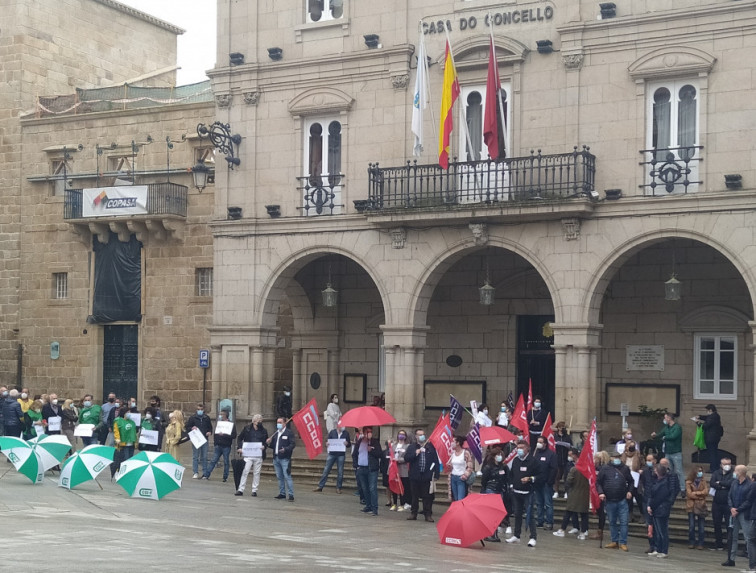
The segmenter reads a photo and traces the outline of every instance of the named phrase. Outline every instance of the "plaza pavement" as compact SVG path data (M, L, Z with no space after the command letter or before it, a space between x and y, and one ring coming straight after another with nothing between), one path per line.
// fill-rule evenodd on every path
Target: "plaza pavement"
M407 512L389 512L382 494L378 518L365 515L351 489L338 496L329 483L323 493L312 492L314 482L295 482L296 502L273 499L278 492L275 480L264 476L257 497L235 497L232 480L223 484L218 468L210 481L193 480L187 470L183 488L158 501L132 499L104 473L99 480L103 489L91 481L71 491L57 487L57 474L48 473L43 484L34 485L18 474L5 463L0 463L0 536L6 549L0 556L0 571L19 572L53 568L58 571L82 573L170 571L225 572L237 571L424 572L609 572L633 571L700 572L722 570L723 552L688 550L686 546L673 545L668 560L646 557L644 540L630 538L630 553L601 549L595 541L578 542L573 536L561 539L540 530L536 549L503 543L462 549L440 545L434 523L406 521ZM731 571L740 571L748 565L742 557Z

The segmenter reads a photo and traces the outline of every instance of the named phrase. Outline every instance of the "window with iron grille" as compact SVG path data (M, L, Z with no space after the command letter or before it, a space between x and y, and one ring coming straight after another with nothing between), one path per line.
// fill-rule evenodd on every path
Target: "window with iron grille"
M205 297L211 297L213 292L213 268L196 268L196 296Z
M64 272L59 273L53 273L53 299L64 299L68 298L68 288L67 283L68 273Z

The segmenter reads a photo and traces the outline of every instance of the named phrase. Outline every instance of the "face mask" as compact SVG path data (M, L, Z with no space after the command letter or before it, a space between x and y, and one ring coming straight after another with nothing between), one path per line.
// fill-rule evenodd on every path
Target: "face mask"
M535 403L534 401L534 406L536 409L540 409L541 407L541 402L537 401Z
M110 403L114 403L115 402L115 398L108 398L108 402Z
M544 448L544 444L540 443L536 443L538 444L536 446L538 450L542 450Z
M503 461L503 457L501 455L497 455L496 457L495 455L495 460L497 463L501 463Z
M334 404L338 404L339 400L338 398L334 398L333 401Z
M729 472L731 469L731 465L727 464L728 465L723 465L722 468L724 472Z
M145 417L145 419L149 420L152 419L152 415L151 414L147 414Z
M615 458L613 459L612 460L612 464L616 466L619 466L621 463L621 459Z
M91 407L92 404L91 401L86 401L83 403L84 407Z
M406 440L406 436L404 435L398 435L398 439L399 441L403 441Z
M500 412L504 413L506 412L506 408L502 407L501 409L500 407Z
M525 452L523 448L518 448L517 451L517 455L522 458L525 454Z
M484 409L483 412L486 415L488 415L488 411L489 413L488 409Z
M197 415L202 416L204 414L204 410L198 409L197 411Z
M119 408L120 407L120 403L116 402L115 405L116 408Z
M289 392L284 392L284 395L288 397L289 396L292 394Z
M653 468L654 462L651 461L647 461L646 463L647 467L652 468Z
M629 448L628 446L628 451L630 452L634 452L636 451L636 447L634 446L630 446Z
M130 405L132 408L136 406L136 403L135 402L131 402Z
M2 394L3 397L7 397L9 394L9 392L7 391L3 391Z
M668 425L668 421L665 419L664 418L663 423L664 425Z
M700 472L696 472L698 473L696 474L698 478L699 478L703 477L703 473L702 471L698 471Z
M279 423L277 423L276 426L278 430L281 430L283 428L283 424Z
M21 396L22 399L26 399L28 398L28 394L26 393L22 393Z
M53 399L52 402L53 405L57 405L58 404L58 400L57 399Z
M632 438L632 434L627 434L625 438L627 440L633 439Z
M422 435L417 437L418 441L419 442L421 443L424 442L426 438L425 435Z

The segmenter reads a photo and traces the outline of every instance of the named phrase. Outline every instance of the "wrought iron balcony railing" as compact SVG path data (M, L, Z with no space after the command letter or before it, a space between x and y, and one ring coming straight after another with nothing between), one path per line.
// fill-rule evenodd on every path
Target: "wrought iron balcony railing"
M697 190L698 185L702 183L699 179L698 165L702 159L701 154L702 146L686 146L682 147L644 150L640 151L644 159L640 164L646 167L649 183L645 183L639 187L648 190L647 194L655 196L665 196L671 194L685 194Z
M343 206L342 201L343 174L336 174L332 175L309 176L297 178L300 184L298 188L301 194L303 215L308 216L340 214Z
M147 207L147 215L172 215L186 217L187 211L187 196L188 190L186 186L168 182L148 184ZM83 218L82 212L83 202L83 189L66 189L64 203L64 220Z
M378 211L403 208L415 208L472 204L486 204L509 201L558 200L587 195L594 191L595 169L595 157L590 152L588 147L584 146L580 151L576 146L572 153L546 155L533 151L529 157L450 163L448 171L437 165L418 165L414 162L407 162L406 166L400 167L381 168L378 163L369 165L369 196L367 200L355 201L357 211Z

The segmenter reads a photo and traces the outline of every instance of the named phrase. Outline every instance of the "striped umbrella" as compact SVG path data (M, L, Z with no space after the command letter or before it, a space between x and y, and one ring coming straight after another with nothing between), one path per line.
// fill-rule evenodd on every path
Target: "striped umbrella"
M19 438L13 437L0 437L0 446L2 453L6 455L17 471L26 477L33 483L42 483L45 471L59 464L71 447L65 436L59 435L50 436L42 434L27 442Z
M181 487L184 469L170 454L158 452L142 451L121 464L116 480L131 497L159 500L169 493Z
M86 447L72 456L68 458L62 466L59 481L59 486L70 489L80 484L90 480L96 479L97 475L112 463L115 451L113 447L94 444Z

